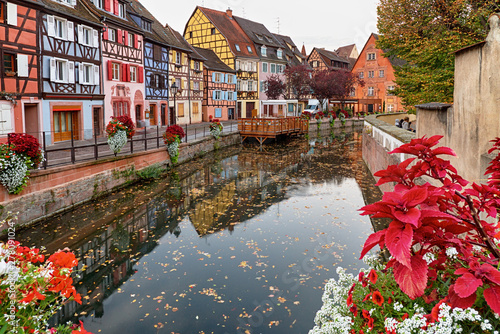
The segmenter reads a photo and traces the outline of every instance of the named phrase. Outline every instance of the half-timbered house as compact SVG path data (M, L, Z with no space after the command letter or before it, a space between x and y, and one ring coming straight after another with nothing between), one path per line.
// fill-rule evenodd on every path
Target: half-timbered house
M193 112L191 102L192 95L190 88L190 56L193 52L189 44L183 40L179 33L167 25L166 27L176 38L176 43L172 45L170 50L169 69L170 96L169 103L170 113L172 116L171 120L173 124L188 124L192 122ZM200 100L200 107L199 111L201 115L201 97ZM174 83L176 88L172 89Z
M234 17L230 9L224 12L197 6L185 27L184 36L191 45L202 48L213 50L218 57L227 65L236 71L237 75L237 117L252 117L252 114L257 115L259 106L258 93L258 82L259 84L258 68L259 56L251 39L247 36Z
M205 58L203 70L203 83L202 87L203 95L203 104L202 109L203 121L209 121L211 117L222 120L229 120L235 118L235 110L237 98L236 87L236 71L232 69L219 59L212 50L199 48L194 47L196 51Z
M169 29L163 26L139 1L132 1L129 6L129 14L133 21L143 29L144 43L144 70L145 94L146 104L145 121L148 125L155 126L153 125L165 126L173 123L172 118L168 111L169 89L168 73L169 69L169 52L172 45L177 44L176 38ZM145 29L148 26L142 24L143 19L151 23L151 30Z
M44 8L41 15L41 66L42 70L41 81L43 97L43 129L46 133L46 141L51 142L92 138L95 133L99 133L103 127L103 98L101 80L101 58L100 35L102 24L80 1L72 0L37 0L44 3Z
M41 6L38 2L30 0L14 0L10 1L0 1L0 53L2 61L0 69L0 141L6 141L8 132L26 132L40 139L41 119L41 108L39 80L39 47L37 42L39 38L38 25Z
M307 61L311 66L313 71L330 70L344 69L349 70L350 63L348 59L341 57L335 52L326 50L323 48L315 48L311 52L308 57Z
M103 91L105 95L104 112L104 119L107 124L111 117L125 115L130 116L139 128L146 125L147 107L145 99L143 44L143 31L152 32L152 20L143 17L137 24L128 13L129 7L134 5L136 1L116 0L81 0L86 2L93 12L100 17L104 25L102 39Z

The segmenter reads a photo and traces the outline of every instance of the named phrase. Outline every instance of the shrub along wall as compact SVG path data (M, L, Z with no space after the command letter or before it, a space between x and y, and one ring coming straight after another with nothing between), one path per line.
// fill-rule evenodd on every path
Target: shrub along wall
M0 186L0 219L5 218L10 212L17 213L19 225L25 226L51 216L85 202L99 197L112 191L137 181L136 171L157 163L170 166L170 161L166 148L163 148L95 161L75 164L46 170L32 170L27 187L18 195L10 195L4 188ZM203 153L213 151L215 141L209 137L192 142L180 144L179 164L187 162ZM219 141L219 148L240 144L241 139L239 134L222 135ZM0 231L4 230L6 226L0 226Z

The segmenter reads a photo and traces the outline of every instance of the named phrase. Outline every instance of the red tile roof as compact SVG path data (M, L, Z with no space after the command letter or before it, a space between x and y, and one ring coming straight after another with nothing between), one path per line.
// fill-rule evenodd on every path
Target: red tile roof
M201 10L226 39L230 46L231 50L235 56L240 57L258 58L258 55L252 41L248 37L233 17L228 15L227 12L223 12L199 6L197 8ZM236 49L235 45L239 46L240 52ZM251 53L247 50L250 46Z

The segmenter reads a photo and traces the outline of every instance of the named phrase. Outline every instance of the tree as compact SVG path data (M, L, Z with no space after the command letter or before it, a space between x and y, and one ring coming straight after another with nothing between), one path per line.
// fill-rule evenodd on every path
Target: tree
M269 100L277 100L284 94L286 87L285 83L283 81L279 75L275 74L269 76L267 80L264 81L265 88L265 92Z
M334 84L333 89L334 87L334 94L333 96L341 102L341 108L344 109L344 103L348 98L351 94L352 89L357 85L364 87L365 83L359 76L355 74L350 71L344 70L337 70L332 72L333 80Z
M305 65L297 65L295 66L287 66L284 73L286 77L286 86L287 98L291 99L293 97L298 100L304 99L308 95L310 94L310 90L311 70Z
M384 50L387 57L398 57L408 63L400 67L395 67L396 82L398 86L395 90L395 94L403 98L403 103L408 107L412 107L417 104L435 101L440 102L452 102L453 98L454 74L454 51L464 47L484 40L488 29L487 20L497 7L494 0L381 0L377 9L378 13L378 21L377 25L380 36L377 42L377 48Z
M338 91L336 79L337 75L334 71L326 70L318 71L314 72L313 76L311 80L310 85L312 92L313 96L320 101L320 105L323 107Z

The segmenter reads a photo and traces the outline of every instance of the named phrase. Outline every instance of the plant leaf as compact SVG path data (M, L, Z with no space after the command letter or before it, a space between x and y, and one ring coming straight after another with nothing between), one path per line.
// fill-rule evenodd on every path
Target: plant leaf
M410 268L398 262L394 263L394 276L396 281L400 287L402 291L408 295L412 300L423 295L426 287L428 278L428 266L426 261L419 255L414 255L411 259L411 266Z
M364 246L361 253L360 259L362 259L367 252L372 249L375 245L379 244L381 249L383 248L385 238L386 230L382 230L377 232L370 235L365 242Z
M460 298L466 298L472 294L475 293L478 287L482 286L483 283L481 279L476 278L472 273L465 273L457 279L454 285L454 290Z
M386 233L386 245L391 254L397 261L406 266L410 268L411 267L410 260L410 249L413 236L413 228L408 224L404 224L397 221L392 221L389 226Z
M486 301L490 307L495 313L500 314L500 287L495 285L488 288L484 290L484 297Z

